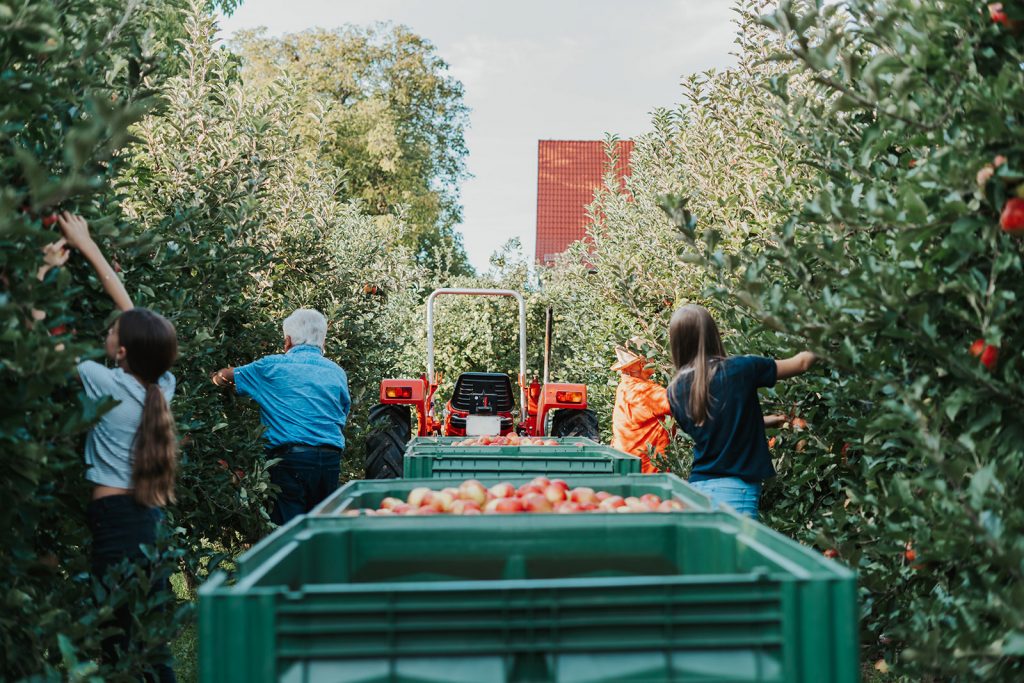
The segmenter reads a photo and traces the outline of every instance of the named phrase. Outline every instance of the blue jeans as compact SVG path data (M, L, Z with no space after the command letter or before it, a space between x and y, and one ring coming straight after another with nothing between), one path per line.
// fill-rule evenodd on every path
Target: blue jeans
M283 525L295 517L308 512L338 487L340 478L340 462L342 453L339 449L332 447L293 445L273 449L268 453L268 457L284 459L269 469L270 481L280 488L271 513L271 520L278 525Z
M150 564L140 549L140 545L155 546L158 526L163 520L162 510L141 505L130 495L114 495L93 500L88 504L87 513L92 540L91 570L97 581L103 582L109 569L126 558L148 570ZM120 633L104 639L102 646L102 660L110 665L117 661L119 651L126 651L137 646L133 637L132 605L123 604L114 609L112 622L120 629ZM174 683L176 679L171 665L172 657L169 647L160 647L157 653L162 662L154 666L154 672L146 672L143 680ZM165 578L156 580L152 586L151 593L160 592L171 593L170 583Z
M762 487L761 483L750 483L735 477L721 477L717 478L689 482L691 486L710 497L714 508L723 504L730 506L738 512L757 520L759 499Z

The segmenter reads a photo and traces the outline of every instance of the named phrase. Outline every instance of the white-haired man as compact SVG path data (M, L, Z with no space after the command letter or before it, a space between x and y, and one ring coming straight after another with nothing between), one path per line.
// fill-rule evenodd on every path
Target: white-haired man
M346 374L342 368L323 355L328 322L320 312L309 309L298 309L283 322L284 353L266 356L252 363L236 368L223 368L212 375L213 384L221 387L234 386L239 395L251 397L259 405L269 457L283 459L270 469L270 478L280 489L270 517L278 526L309 511L339 486L340 460L345 444L343 432L351 404Z

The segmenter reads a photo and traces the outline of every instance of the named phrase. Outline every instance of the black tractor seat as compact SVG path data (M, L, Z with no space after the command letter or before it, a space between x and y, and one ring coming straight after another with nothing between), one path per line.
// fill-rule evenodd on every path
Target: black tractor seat
M454 409L474 415L495 415L511 412L514 408L514 403L511 380L506 374L498 373L469 372L461 374L456 382L450 405Z

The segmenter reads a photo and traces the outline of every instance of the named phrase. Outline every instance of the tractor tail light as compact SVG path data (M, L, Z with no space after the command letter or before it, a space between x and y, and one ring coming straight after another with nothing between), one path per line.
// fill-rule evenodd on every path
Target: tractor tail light
M404 386L406 387L387 387L385 390L385 397L391 399L411 399L413 394L412 387Z
M584 393L580 391L556 391L556 402L568 404L582 404L584 401Z

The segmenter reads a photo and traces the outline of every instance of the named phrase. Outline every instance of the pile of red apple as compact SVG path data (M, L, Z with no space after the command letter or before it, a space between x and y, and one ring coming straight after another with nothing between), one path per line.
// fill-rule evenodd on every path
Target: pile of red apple
M524 513L560 513L565 514L591 512L642 513L649 512L675 512L685 510L683 503L674 499L663 500L657 495L648 493L637 497L625 497L583 486L571 488L563 480L539 477L517 488L509 483L500 483L488 488L477 480L466 480L458 486L435 490L425 487L414 488L405 500L393 497L384 498L378 509L348 510L345 515L423 515L446 514L468 515Z
M452 446L503 446L507 445L516 446L559 446L560 444L556 439L546 439L539 437L522 437L513 433L506 436L482 436L474 438L468 438L464 440L453 443Z

